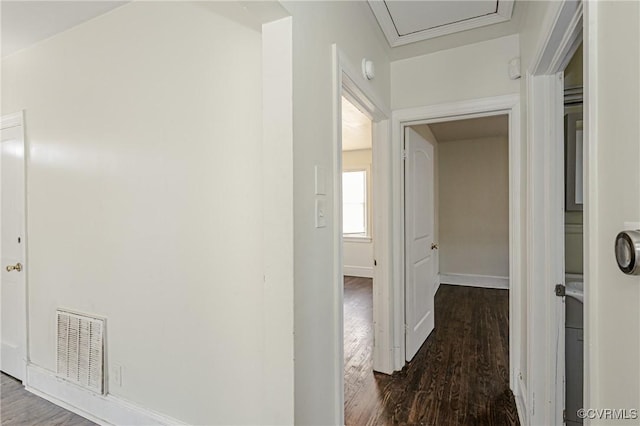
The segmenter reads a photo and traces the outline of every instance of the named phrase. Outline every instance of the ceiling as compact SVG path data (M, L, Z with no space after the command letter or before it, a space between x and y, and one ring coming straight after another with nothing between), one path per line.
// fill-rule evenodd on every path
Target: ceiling
M130 0L46 0L42 1L22 0L0 0L0 7L2 11L1 32L1 54L3 58L9 55L106 13L130 2ZM277 2L257 1L229 1L211 0L209 1L199 1L192 3L204 11L208 11L228 18L260 32L263 23L280 19L288 15L285 9Z
M127 1L47 1L1 0L0 5L2 12L1 56L3 57L57 34L127 3ZM511 19L506 21L472 29L461 30L437 37L398 46L390 49L390 57L391 61L422 55L518 33L525 14L528 1L514 1ZM394 14L404 17L400 20L403 33L422 26L427 27L440 24L448 19L458 19L469 15L461 5L467 5L474 8L475 13L482 12L481 6L486 8L490 2L483 0L472 0L424 1L416 2L387 0L387 2L370 0L368 8L364 2L363 7L368 10L372 20L377 19L371 12L377 3L386 9L386 4L390 4ZM440 11L438 16L427 15L425 24L420 24L419 16L423 16L425 12L413 13L413 8L430 7L437 7ZM245 8L254 8L264 2L241 2ZM506 0L498 0L498 6ZM201 2L206 5L211 2Z
M435 123L428 125L435 137L438 143L457 140L463 140L478 139L494 137L508 137L509 133L508 115L495 116Z
M2 11L1 27L2 31L1 44L2 58L77 25L103 14L128 2L125 1L11 1L2 0L0 4Z
M371 149L372 145L372 123L369 117L364 114L345 98L343 96L342 101L342 145L343 151L349 151L367 149Z

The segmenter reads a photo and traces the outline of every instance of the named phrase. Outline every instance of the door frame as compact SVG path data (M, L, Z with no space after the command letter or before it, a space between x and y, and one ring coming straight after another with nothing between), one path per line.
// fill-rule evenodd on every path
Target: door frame
M332 237L333 241L333 319L334 335L337 339L334 356L334 381L337 385L335 405L337 412L335 416L339 424L344 424L344 358L343 305L344 301L342 211L342 96L360 108L372 119L372 205L372 231L374 244L373 289L373 313L374 329L373 370L389 374L393 373L392 364L391 328L387 326L392 320L388 304L391 275L391 245L389 239L391 234L390 183L391 168L389 163L390 151L389 118L391 114L388 108L365 81L358 67L354 66L337 45L332 44L333 68L333 163L332 167L333 181L332 214L334 226Z
M29 315L28 310L28 300L29 294L28 289L29 265L27 245L28 239L27 189L28 185L27 175L28 155L25 126L24 125L24 110L14 113L0 116L0 131L15 127L22 127L23 163L24 187L23 226L24 236L23 234L22 254L24 261L24 291L25 295L24 318L24 330L21 351L23 370L22 382L26 383L27 379L26 372L27 374L28 356L29 352L28 347L28 319Z
M516 378L520 377L520 329L522 321L522 313L518 306L521 297L522 279L522 237L524 230L522 219L523 210L521 192L521 186L524 181L522 162L522 144L520 126L520 96L516 94L503 96L424 106L393 111L392 120L392 140L393 236L393 276L390 308L393 313L394 370L399 371L405 364L405 335L404 331L405 317L404 300L405 294L405 277L404 266L405 262L404 185L404 165L403 156L405 127L414 125L500 115L509 115L509 278L510 282L509 303L509 328L510 386L516 396L517 402L523 384L521 379L517 381L520 386L516 387Z
M563 424L565 358L564 335L564 299L555 295L554 286L564 282L564 106L563 72L583 39L583 3L579 0L563 0L551 5L544 22L541 40L529 69L525 71L527 98L527 206L527 316L528 338L527 345L528 409L526 414L530 424ZM586 78L584 82L585 91L583 106L585 113L584 140L585 173L591 161L587 112L589 107L588 96L588 84ZM584 178L585 208L585 241L588 241L588 180ZM585 316L589 313L589 287L588 268L584 269ZM589 369L589 338L588 321L585 321L585 372ZM589 407L589 379L585 374L584 391L584 406ZM584 51L588 53L588 40L584 39Z

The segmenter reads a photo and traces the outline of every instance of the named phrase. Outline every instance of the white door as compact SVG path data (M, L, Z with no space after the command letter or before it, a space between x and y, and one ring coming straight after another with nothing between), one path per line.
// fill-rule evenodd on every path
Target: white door
M0 370L20 380L24 378L26 362L26 325L25 248L25 178L24 141L21 120L16 123L3 117L1 135L1 158L0 162L1 180L1 226L0 230L1 248L1 312L1 337ZM11 124L4 124L9 120Z
M405 147L407 155L405 163L405 259L406 263L405 280L406 360L410 362L434 328L434 290L437 274L437 265L435 253L436 247L434 240L434 146L408 126L405 132Z

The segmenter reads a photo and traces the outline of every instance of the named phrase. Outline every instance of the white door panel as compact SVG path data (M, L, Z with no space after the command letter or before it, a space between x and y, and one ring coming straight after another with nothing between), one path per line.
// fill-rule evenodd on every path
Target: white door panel
M405 297L406 345L406 360L410 362L434 328L434 297L433 290L437 274L436 257L431 246L434 242L434 146L413 130L407 127L405 134L405 148L408 156L405 165L405 244L406 248Z
M24 376L26 353L26 324L25 251L25 231L24 153L23 126L16 126L1 130L1 158L0 162L1 180L1 222L0 235L1 245L1 300L1 333L0 370L21 380ZM21 268L8 269L19 264Z

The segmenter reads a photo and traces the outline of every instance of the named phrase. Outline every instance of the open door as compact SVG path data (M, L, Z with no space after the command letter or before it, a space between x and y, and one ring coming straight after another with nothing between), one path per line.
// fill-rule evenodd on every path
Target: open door
M411 360L434 328L434 287L437 275L436 257L433 252L438 248L434 241L434 146L411 128L407 127L405 131L405 149L406 153L405 170L405 282L406 361Z
M1 293L0 297L1 307L1 337L0 370L22 381L25 375L26 325L26 285L24 265L25 261L25 193L24 188L25 182L23 125L12 125L5 126L6 119L2 118L0 166L1 170L1 229L0 233L1 245L1 279L0 283Z

